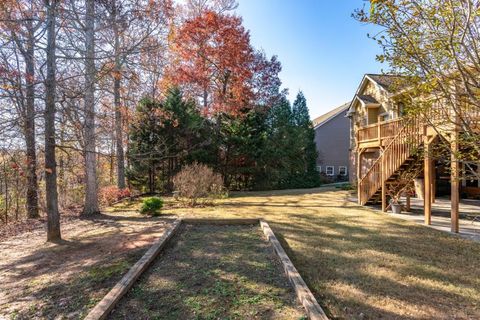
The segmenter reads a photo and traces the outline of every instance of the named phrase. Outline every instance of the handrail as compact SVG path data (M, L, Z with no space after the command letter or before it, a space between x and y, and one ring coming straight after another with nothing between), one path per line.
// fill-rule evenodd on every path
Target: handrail
M422 132L418 132L422 128L419 118L402 119L405 123L397 134L392 139L385 148L380 156L373 164L367 172L359 181L358 187L359 189L359 202L363 205L378 191L382 184L384 182L389 179L392 174L400 168L403 163L407 160L414 148L418 147L422 140ZM413 138L413 144L407 140Z
M372 168L373 166L377 164L377 162L381 161L382 156L390 147L395 141L396 138L401 134L402 134L406 127L405 125L398 133L390 142L385 148L382 153L375 161L367 172L364 176L360 181L360 183L366 178L369 172Z
M403 122L406 119L402 118L398 118L376 123L362 127L357 130L358 134L358 142L364 142L393 137L387 133L391 130L396 131L395 126L399 123Z

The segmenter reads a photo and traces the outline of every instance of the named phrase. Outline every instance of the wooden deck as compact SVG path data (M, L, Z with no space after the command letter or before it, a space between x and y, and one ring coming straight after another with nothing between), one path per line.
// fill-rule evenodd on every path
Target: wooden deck
M454 126L449 115L432 114L428 117L399 118L359 128L356 133L356 155L358 186L358 203L362 205L373 202L382 201L382 210L386 212L390 206L387 202L388 197L393 197L406 192L410 189L414 179L423 172L424 182L424 209L425 214L424 221L426 225L431 225L431 208L434 196L432 191L435 185L434 164L430 151L437 135L444 135L451 145L451 189L451 232L458 232L458 226L459 212L458 208L460 183L459 184L460 164L455 155L459 147L460 125ZM380 156L369 167L365 173L362 172L364 151L375 149L380 150ZM475 124L480 123L480 112L474 112L468 119L469 124Z
M376 123L359 128L356 132L357 149L374 148L386 147L395 136L403 127L405 123L404 118L400 117L395 119ZM450 133L455 127L452 119L452 115L448 115L433 113L429 117L430 121L435 124L436 129L430 125L426 125L426 135L430 136L435 135L439 132ZM471 128L476 129L480 132L480 111L474 110L465 121L470 124Z

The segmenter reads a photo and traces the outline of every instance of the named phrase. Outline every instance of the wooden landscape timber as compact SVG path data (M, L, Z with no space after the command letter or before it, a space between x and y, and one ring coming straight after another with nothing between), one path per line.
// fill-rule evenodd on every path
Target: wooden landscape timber
M233 225L253 225L259 223L264 234L274 250L280 261L287 277L294 290L299 303L303 306L309 319L314 320L328 320L328 318L299 273L288 256L273 232L267 222L259 218L251 219L211 219L183 218L175 221L170 229L167 230L163 236L159 238L145 254L127 273L101 301L90 311L85 320L100 320L106 318L120 300L128 291L142 274L165 247L168 242L179 230L182 223L189 224Z
M169 241L177 232L181 224L181 220L178 220L173 223L172 227L165 232L150 248L142 257L125 275L108 293L89 313L84 320L96 320L105 319L114 307L133 285L140 276L148 267L158 255Z
M294 289L298 299L305 309L309 318L313 320L328 320L328 318L299 273L293 264L273 232L266 221L260 220L260 225L265 235L273 247L281 262L288 278Z

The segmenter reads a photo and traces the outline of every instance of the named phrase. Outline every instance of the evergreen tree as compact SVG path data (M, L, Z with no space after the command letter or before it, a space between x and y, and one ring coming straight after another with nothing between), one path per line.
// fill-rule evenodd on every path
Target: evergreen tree
M307 102L305 97L302 91L299 91L293 104L292 111L293 121L294 125L301 127L304 126L310 126L311 124L308 107L307 106Z
M161 114L162 107L160 103L145 97L140 102L136 110L134 120L131 124L129 139L128 152L129 166L127 170L128 182L138 189L152 193L155 192L156 187L155 183L156 169L160 160L164 158L165 151L160 123L158 121L158 115Z
M163 191L171 191L173 177L181 168L183 164L193 162L211 163L215 162L216 149L211 140L208 121L201 116L193 101L185 100L179 88L172 88L167 93L165 99L162 103L148 99L143 99L137 108L134 121L131 127L128 156L131 164L127 173L130 181L138 187L148 187L148 191L152 193L159 189Z
M262 177L264 153L267 140L266 127L266 110L263 108L253 108L240 117L235 117L224 115L221 118L221 128L220 132L221 142L221 146L220 161L222 165L222 174L224 175L225 185L232 189L254 189L261 175Z
M290 188L292 173L296 172L295 163L295 157L298 156L295 144L294 129L292 109L290 103L284 95L270 110L268 120L268 138L267 153L265 161L267 165L266 170L270 184L270 188Z
M315 187L320 185L320 178L316 168L316 163L318 155L315 142L315 132L310 118L306 98L300 90L293 104L293 111L292 111L296 134L301 152L299 159L302 163L303 170L299 172L296 178L297 182L296 184L305 187Z

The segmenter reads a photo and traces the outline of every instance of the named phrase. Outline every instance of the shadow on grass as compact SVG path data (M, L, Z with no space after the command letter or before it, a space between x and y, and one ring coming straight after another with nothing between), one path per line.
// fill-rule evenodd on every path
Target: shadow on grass
M350 192L313 189L306 193L302 190L236 193L231 199L221 203L217 215L222 212L237 216L262 216L267 219L310 287L332 318L391 318L400 319L423 318L456 318L465 319L480 318L480 309L478 303L480 299L480 245L445 233L391 217L351 203L348 199Z
M291 223L271 221L271 225L292 260L319 301L333 319L336 315L340 318L380 318L412 319L411 311L421 312L426 318L479 318L480 314L477 303L480 296L479 270L480 256L480 246L474 243L453 237L441 232L391 219L386 219L377 225L362 222L363 216L317 216L297 214L293 216Z
M111 319L184 319L301 319L303 311L295 301L294 293L267 242L263 240L259 226L233 226L187 225L172 241L165 253L154 262L110 316Z
M142 254L150 247L152 243L175 219L166 217L155 218L124 216L114 216L107 214L100 214L82 220L89 220L88 227L85 232L54 244L48 243L43 244L32 252L8 264L4 264L0 269L0 274L7 274L2 280L2 287L9 287L16 288L6 303L15 303L23 300L26 302L31 301L29 309L21 308L17 311L12 311L17 319L31 319L35 317L48 319L58 317L77 318L77 314L83 314L110 289Z

